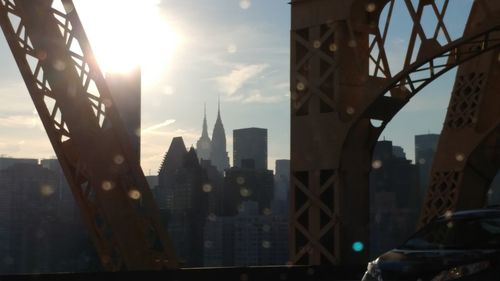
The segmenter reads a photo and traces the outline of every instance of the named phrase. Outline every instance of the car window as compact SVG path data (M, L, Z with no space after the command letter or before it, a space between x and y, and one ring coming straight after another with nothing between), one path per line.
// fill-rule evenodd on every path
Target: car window
M500 247L500 218L485 218L479 219L475 218L473 219L462 219L458 220L454 219L434 222L425 227L414 235L399 248L404 249L416 249L420 250L439 249L495 249Z

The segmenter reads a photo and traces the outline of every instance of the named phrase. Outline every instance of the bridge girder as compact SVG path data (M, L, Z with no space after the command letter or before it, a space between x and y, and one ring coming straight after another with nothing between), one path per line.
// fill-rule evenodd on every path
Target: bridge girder
M403 1L413 23L401 70L391 68L386 52L386 43L388 28L392 16L395 0L373 1L360 0L356 1L297 0L292 2L291 63L291 205L290 250L292 262L314 264L353 264L365 262L368 258L369 194L369 173L372 167L372 152L381 133L391 119L422 89L437 78L456 66L500 48L500 20L492 18L471 32L459 38L451 38L444 21L449 0L439 7L434 1ZM421 22L424 10L432 11L436 19L435 29L430 33L424 31ZM378 27L383 8L388 9L384 26ZM361 241L366 247L361 251L354 251L352 246ZM474 5L483 5L480 0Z

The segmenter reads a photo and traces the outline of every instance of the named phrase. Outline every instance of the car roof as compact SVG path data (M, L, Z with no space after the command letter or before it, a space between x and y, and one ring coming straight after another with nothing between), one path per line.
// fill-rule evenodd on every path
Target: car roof
M447 215L447 214L439 216L437 220L439 221L443 220L454 219L479 218L477 217L500 217L500 205L496 206L490 206L486 208L480 209L474 209L458 211L451 213L451 215Z

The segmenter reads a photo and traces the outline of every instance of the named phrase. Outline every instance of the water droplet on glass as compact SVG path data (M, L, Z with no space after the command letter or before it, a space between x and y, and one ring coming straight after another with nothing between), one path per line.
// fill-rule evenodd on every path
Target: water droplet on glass
M458 153L455 155L455 159L460 162L464 161L465 157L464 154L460 153Z
M112 183L109 181L103 181L101 185L101 188L106 191L108 191L112 189L113 187Z
M266 240L262 241L262 247L266 249L269 249L271 246L271 242Z
M263 210L263 214L267 216L271 215L272 214L272 210L268 208L264 208Z
M319 40L315 40L313 43L313 47L317 49L321 47L321 42Z
M329 50L332 52L336 52L337 50L338 49L336 44L334 43L333 43L329 45Z
M42 185L40 188L40 192L42 196L48 196L52 195L55 191L53 187L49 185Z
M240 3L240 8L245 9L245 10L249 8L250 8L251 4L251 1L249 0L241 0Z
M447 223L447 227L450 228L452 228L454 226L453 221L452 223L451 221Z
M114 156L113 160L115 164L119 165L123 164L124 160L124 157L120 154L118 154Z
M453 211L447 210L444 214L444 216L446 219L450 219L451 218L453 213L451 212Z
M202 187L202 190L207 193L211 192L212 190L212 185L208 184L204 184Z
M141 197L141 193L137 190L133 189L128 192L128 196L132 199L137 200Z
M374 160L372 163L372 168L374 169L378 169L382 167L382 161L380 160Z
M420 158L418 161L418 163L422 165L426 163L426 160L424 158Z
M375 11L376 9L376 5L373 3L369 3L368 5L367 3L366 10L367 12L371 13Z
M348 106L346 109L347 114L352 115L355 113L355 109L352 107Z
M300 82L298 82L296 87L298 91L302 91L305 90L305 86L304 83Z
M237 51L237 46L234 44L230 44L229 46L228 44L227 51L229 53L236 53Z
M53 63L53 66L55 70L60 71L64 71L66 67L66 65L63 61L59 60L55 60Z
M263 232L269 232L271 230L271 226L267 224L264 224L262 228Z
M217 217L214 213L210 213L208 216L208 220L214 222L212 221L216 221Z
M349 47L353 48L357 46L357 42L354 40L349 40L348 45Z
M245 183L245 178L241 176L238 176L236 179L237 184L242 185Z
M364 248L364 244L362 242L358 241L357 241L352 244L352 249L356 252L361 252Z
M240 188L240 195L244 197L246 197L250 196L250 191L246 188Z
M46 59L47 57L47 52L46 52L43 50L37 50L36 53L36 58L37 58L42 61Z

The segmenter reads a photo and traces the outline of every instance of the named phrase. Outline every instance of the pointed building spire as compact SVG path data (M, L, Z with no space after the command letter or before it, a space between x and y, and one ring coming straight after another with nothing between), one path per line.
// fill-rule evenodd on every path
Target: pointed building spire
M218 120L221 119L220 114L220 95L218 95L218 113L217 118Z
M226 139L224 127L221 119L220 110L220 96L218 96L218 112L217 119L215 123L212 135L210 159L213 165L217 167L217 169L221 174L225 170L229 168L229 161L228 154L226 150Z
M196 145L196 149L197 155L200 161L202 160L200 159L209 160L210 158L211 142L210 138L208 134L208 129L206 115L206 102L204 105L204 114L203 123L202 134L200 138L197 142Z
M208 133L208 129L206 117L206 102L204 105L204 117L203 121L202 136L200 137L204 138L208 138L209 139Z

